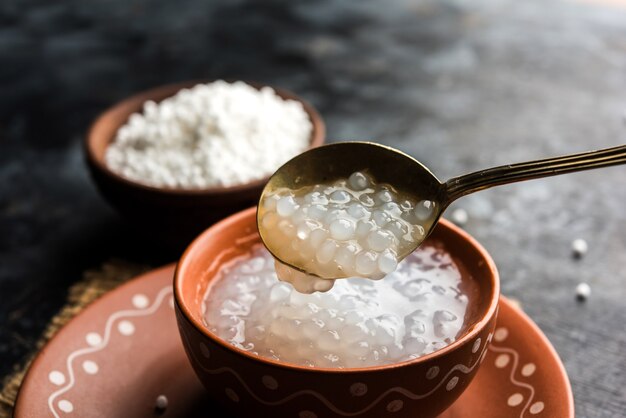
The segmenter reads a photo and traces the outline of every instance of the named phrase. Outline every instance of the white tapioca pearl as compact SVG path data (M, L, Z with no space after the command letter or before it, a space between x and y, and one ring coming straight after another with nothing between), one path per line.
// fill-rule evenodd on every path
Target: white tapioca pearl
M334 221L338 219L344 219L346 216L346 211L337 208L333 208L328 210L327 211L323 221L322 222L328 225L329 225Z
M302 330L301 328L303 334L306 338L315 339L319 336L325 327L325 323L322 320L315 318L303 321L302 326Z
M329 199L332 202L338 204L345 204L351 201L351 195L347 192L342 190L336 190L330 194Z
M454 330L456 329L451 323L434 322L434 334L439 338L445 339L446 338L450 338L454 337Z
M349 351L356 357L365 357L370 351L370 344L366 341L358 341L349 345Z
M353 244L347 243L349 244L341 244L337 250L335 256L335 261L342 267L345 272L352 272L355 267L355 259L356 255L360 248Z
M299 224L303 222L309 218L307 214L308 210L307 208L299 207L291 216L291 222L295 224Z
M315 351L315 345L310 339L299 340L295 349L298 355L302 358L306 359L310 358L314 358L316 354Z
M335 309L331 308L327 308L319 313L318 318L325 322L328 326L328 322L332 319L336 318L338 313L339 312Z
M309 207L307 213L308 217L312 219L320 221L324 219L328 211L327 207L326 206L318 205L317 204Z
M372 231L368 234L366 242L370 249L379 252L394 247L394 238L393 234L387 231L378 229Z
M405 200L400 203L400 207L403 211L404 212L409 211L413 209L413 204L412 202L408 200Z
M378 345L371 349L369 354L368 355L368 361L372 364L377 364L385 360L386 354L382 349L382 346Z
M298 225L296 235L299 239L304 240L308 238L313 230L321 228L321 224L319 222L311 220L306 220Z
M362 218L368 219L371 214L362 204L358 203L354 202L356 203L352 203L348 206L347 211L348 215L355 219L364 219Z
M303 240L305 241L300 241L300 243L297 254L302 258L305 262L309 260L313 260L317 250L317 248L313 247L309 241L307 240ZM294 242L296 241L298 240L294 240Z
M397 220L392 220L383 227L388 230L394 234L399 241L409 232L409 228L403 221Z
M420 225L412 225L409 232L411 237L410 243L411 242L416 242L422 240L425 235L425 229Z
M387 202L381 206L381 209L392 216L397 217L399 217L402 213L402 211L400 207L397 203L393 202Z
M363 322L365 318L365 315L361 312L357 310L350 310L352 311L348 311L345 315L345 319L346 323L353 324L357 324Z
M333 330L328 330L322 332L317 339L318 347L322 350L328 351L336 349L339 346L340 340L339 334Z
M274 228L277 224L280 218L279 217L275 212L268 212L263 215L262 221L262 225L266 230L270 230Z
M385 225L390 221L391 221L391 216L387 213L383 211L379 210L376 210L372 212L372 220L380 227L384 226Z
M397 264L397 259L396 255L392 250L386 249L379 255L378 260L378 267L381 272L387 274L391 273L396 270Z
M291 340L298 339L299 337L300 332L300 328L302 324L302 320L298 319L290 319L285 322L284 327L284 328L287 338Z
M456 320L457 316L453 314L453 313L446 310L439 310L434 313L434 319L433 317L434 322L451 322Z
M333 220L329 228L330 234L333 239L344 241L353 238L355 231L356 226L354 221L347 219L340 219Z
M381 188L381 190L377 192L374 199L377 203L382 205L383 204L388 202L392 202L394 199L394 194L390 190L383 188Z
M294 237L296 233L296 229L292 222L288 220L284 219L278 222L278 228L282 233L288 237Z
M338 307L341 310L347 311L358 308L359 306L363 305L361 297L357 294L345 294L340 297Z
M330 329L338 330L344 327L345 320L344 318L340 316L335 316L337 317L329 318L327 321L327 327Z
M316 304L312 302L307 302L305 307L306 317L313 317L320 311L320 307Z
M407 315L405 316L404 321L407 328L411 326L415 323L420 322L427 317L422 309L418 309Z
M278 214L283 217L287 217L292 215L296 210L300 206L296 202L293 196L284 196L279 199L276 205L276 209Z
M384 346L391 344L395 341L397 332L401 327L401 321L398 316L391 314L383 314L370 321L372 321L368 328L373 328L377 339L378 343Z
M376 224L373 221L369 220L360 220L357 224L355 234L356 232L356 239L361 240L365 239L370 232L371 231L376 228Z
M283 283L276 283L271 289L269 295L269 300L272 302L277 302L281 300L284 300L288 298L291 292L291 290L287 284Z
M360 172L355 172L350 175L348 182L349 185L352 190L359 191L366 189L371 183L370 179L364 174Z
M263 208L267 211L275 211L276 209L276 205L279 198L277 195L272 195L265 197L263 201Z
M370 193L366 194L362 194L359 198L360 202L366 207L372 207L375 205L375 201L373 197L373 194L368 194Z
M433 215L435 204L433 201L427 200L421 200L416 206L414 210L414 214L418 220L423 221L427 220Z
M402 356L402 347L401 343L396 341L392 343L385 346L386 353L387 359L388 357L390 361L393 361L397 359Z
M354 342L363 340L369 336L369 331L367 327L363 324L348 324L341 329L340 332L342 340L349 344Z
M289 299L290 304L294 306L298 306L303 305L307 303L311 300L309 295L302 294L297 292L291 292Z
M425 333L426 329L425 325L422 321L418 320L407 322L405 317L405 334L408 336L412 337L416 337Z
M328 198L322 193L318 191L314 191L309 193L304 196L304 201L309 204L314 205L327 205L328 203Z
M325 264L331 261L333 258L337 249L337 244L333 240L327 239L320 245L317 251L316 256L317 261L322 264Z
M254 341L262 341L265 339L266 333L266 327L263 325L258 325L256 326L247 328L247 331L246 336L250 339Z
M408 337L404 339L403 344L405 350L412 354L420 354L423 352L427 345L426 341L421 337Z
M310 232L309 237L309 242L312 247L316 249L320 246L325 239L327 239L329 235L328 231L322 228L318 228Z
M328 198L328 197L335 189L335 188L331 186L326 185L322 187L320 191Z
M268 331L269 331L271 335L274 335L279 337L286 338L287 329L286 324L289 319L280 314L270 323Z
M372 251L364 251L357 254L355 268L358 274L367 276L373 273L377 268L377 260L378 254Z
M234 327L238 325L242 322L242 319L234 315L226 314L221 314L216 320L216 324L218 328L228 329L229 328Z

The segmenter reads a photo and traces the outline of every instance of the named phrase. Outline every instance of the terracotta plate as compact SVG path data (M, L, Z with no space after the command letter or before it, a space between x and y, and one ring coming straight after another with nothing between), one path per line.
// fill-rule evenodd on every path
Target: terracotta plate
M172 283L174 264L143 275L114 290L92 304L60 331L39 354L28 373L18 396L14 418L51 417L137 417L226 417L208 398L188 363L180 341L173 310ZM498 322L493 341L485 360L472 385L441 418L474 417L494 418L521 417L574 417L573 400L570 385L561 362L548 340L526 315L502 297ZM156 409L156 399L162 395L167 399L167 409Z

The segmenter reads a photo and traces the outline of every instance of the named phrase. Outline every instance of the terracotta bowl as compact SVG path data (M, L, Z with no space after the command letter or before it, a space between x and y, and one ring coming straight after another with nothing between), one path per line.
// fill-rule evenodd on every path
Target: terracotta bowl
M140 93L122 101L102 113L92 125L85 140L86 158L92 177L105 198L129 220L148 234L172 246L182 249L203 230L216 221L256 203L269 176L264 177L250 183L229 187L220 187L190 190L149 186L130 180L115 173L106 166L104 159L106 149L113 140L119 128L126 123L131 114L141 110L144 102L148 100L159 102L173 95L182 89L194 86L203 81L189 81L181 83L162 86ZM274 89L281 98L301 101L313 125L310 147L318 146L324 143L325 135L325 126L318 112L309 104L290 92L279 89ZM258 89L264 86L260 84L249 83Z
M470 383L487 351L495 325L499 296L499 280L496 268L488 253L472 238L460 229L442 219L431 237L443 241L454 257L462 262L479 286L480 292L467 332L455 342L440 350L412 361L382 366L354 369L309 368L282 363L259 357L234 347L220 339L203 325L203 301L207 287L222 264L243 253L259 240L256 228L255 207L231 216L208 229L193 242L181 258L175 274L174 288L178 326L187 355L196 373L212 397L236 417L254 417L258 416L308 418L358 417L377 418L385 417L428 418L436 416L453 403Z

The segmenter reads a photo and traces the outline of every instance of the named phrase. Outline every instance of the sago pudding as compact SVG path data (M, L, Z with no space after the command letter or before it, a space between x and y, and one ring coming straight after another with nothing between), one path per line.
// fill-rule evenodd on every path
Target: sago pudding
M398 267L383 280L374 281L357 278L337 280L333 289L325 293L303 294L296 291L291 285L277 281L273 258L261 244L254 245L248 253L223 265L207 291L204 304L205 325L220 338L239 348L263 357L287 363L312 367L351 368L374 366L407 361L435 351L453 342L465 332L471 315L472 300L477 297L478 287L460 262L453 258L441 242L429 241L398 263Z
M287 264L276 261L276 270L279 279L289 282L300 292L328 291L333 285L335 279L355 276L379 279L395 271L399 260L426 238L425 231L434 221L436 202L428 200L416 200L386 184L379 183L366 172L355 172L346 179L338 179L328 184L305 186L295 190L284 187L264 196L258 208L259 227L265 243L275 256ZM298 271L290 266L300 267Z

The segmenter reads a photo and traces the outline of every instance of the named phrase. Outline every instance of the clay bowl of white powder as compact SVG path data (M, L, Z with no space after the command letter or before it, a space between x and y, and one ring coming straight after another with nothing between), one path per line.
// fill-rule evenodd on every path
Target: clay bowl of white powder
M176 316L185 350L196 373L212 397L236 417L260 416L310 418L364 417L434 418L455 401L472 380L487 352L495 324L499 291L498 273L488 253L464 231L443 219L423 245L399 264L396 271L377 281L355 278L337 280L333 288L323 293L303 294L296 292L289 284L277 281L272 258L260 242L256 224L256 208L250 208L227 218L209 228L190 245L179 262L174 281Z
M172 247L183 247L212 223L257 201L269 176L286 161L309 148L321 145L324 141L325 127L320 115L312 106L290 92L253 83L219 81L209 83L187 82L157 87L126 99L102 113L93 124L86 138L86 158L93 178L106 199L136 226Z

